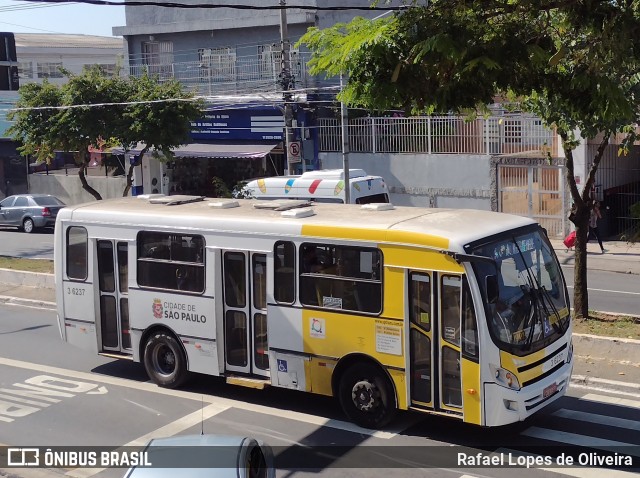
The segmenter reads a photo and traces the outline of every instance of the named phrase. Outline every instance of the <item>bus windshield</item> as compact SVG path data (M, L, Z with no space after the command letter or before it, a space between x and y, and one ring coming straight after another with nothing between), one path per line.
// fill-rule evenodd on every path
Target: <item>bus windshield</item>
M544 347L562 336L568 328L570 319L566 286L555 254L549 242L541 229L520 233L513 233L471 249L471 254L489 257L495 260L496 268L488 263L474 263L481 289L485 287L485 277L497 274L499 294L497 302L485 305L489 330L495 343L502 349L518 355L529 354Z

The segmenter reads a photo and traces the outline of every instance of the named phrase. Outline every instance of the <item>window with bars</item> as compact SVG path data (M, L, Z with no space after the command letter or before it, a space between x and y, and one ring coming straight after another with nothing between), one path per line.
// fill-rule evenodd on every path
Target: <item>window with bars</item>
M38 78L63 78L64 76L61 70L63 66L62 62L37 62L37 74Z
M32 79L33 77L33 66L32 62L28 61L30 62L18 62L18 74L20 79Z
M208 79L231 79L235 76L236 52L234 48L228 47L220 47L216 48L202 48L198 49L198 59L201 71L201 77Z
M147 66L148 71L150 75L159 75L161 79L164 78L169 78L173 76L173 65L174 61L173 46L173 42L167 41L150 41L148 42L142 42L142 58L143 64Z

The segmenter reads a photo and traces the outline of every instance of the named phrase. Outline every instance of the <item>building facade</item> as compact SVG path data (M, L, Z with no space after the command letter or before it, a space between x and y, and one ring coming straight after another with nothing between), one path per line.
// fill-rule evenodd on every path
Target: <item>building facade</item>
M85 35L14 33L0 34L0 38L11 38L15 47L15 57L0 56L0 68L5 67L11 72L11 81L0 81L0 198L13 194L28 192L28 166L27 159L22 157L17 150L19 144L8 136L7 130L11 125L6 116L9 109L15 106L19 96L19 87L29 83L42 83L45 79L54 84L61 84L67 81L62 69L74 74L80 74L86 66L99 65L108 73L116 74L123 65L123 40L119 38ZM4 47L6 52L8 41Z

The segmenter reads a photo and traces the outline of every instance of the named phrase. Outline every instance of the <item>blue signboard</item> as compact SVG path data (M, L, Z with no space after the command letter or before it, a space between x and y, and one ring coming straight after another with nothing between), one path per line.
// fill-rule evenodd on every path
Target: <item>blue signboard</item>
M281 141L283 137L284 121L282 114L278 108L247 108L243 109L216 110L208 111L202 119L191 123L191 137L195 140L254 140L265 141L272 140Z

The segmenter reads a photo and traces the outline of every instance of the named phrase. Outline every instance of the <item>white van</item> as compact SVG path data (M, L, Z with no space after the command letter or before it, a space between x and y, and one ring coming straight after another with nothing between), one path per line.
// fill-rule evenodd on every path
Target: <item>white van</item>
M317 202L326 202L345 203L345 189L344 172L341 168L332 170L324 170L310 171L298 176L285 176L256 179L247 183L243 190L243 196L258 199L288 199L309 200ZM350 169L349 175L350 191L350 202L357 204L380 203L389 203L389 196L386 184L382 177L368 175L363 169Z

